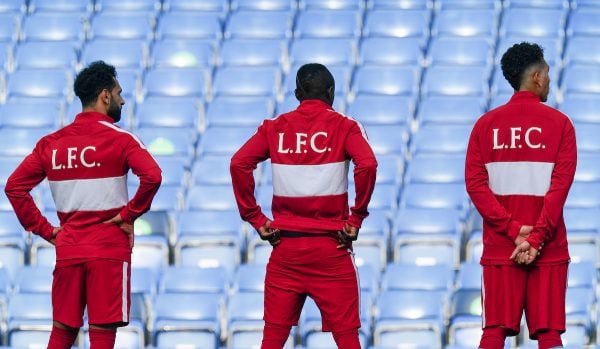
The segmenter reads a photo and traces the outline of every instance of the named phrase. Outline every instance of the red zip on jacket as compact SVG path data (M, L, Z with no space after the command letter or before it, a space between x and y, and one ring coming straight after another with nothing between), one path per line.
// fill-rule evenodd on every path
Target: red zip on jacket
M283 230L307 232L337 231L342 229L346 221L352 226L360 228L363 220L368 216L367 208L375 183L377 162L362 126L356 121L336 112L327 104L319 100L304 100L297 109L270 120L266 120L259 126L257 132L232 156L230 168L234 192L242 219L249 222L254 228L260 228L268 219L257 204L254 194L255 185L253 172L259 162L271 158L273 177L273 192L272 211L274 219L270 227ZM348 167L350 158L355 163L354 174L356 192L355 205L348 210Z
M535 226L527 241L537 250L544 243L543 249L535 263L557 263L569 260L565 223L563 217L563 208L576 170L577 154L574 126L568 117L557 110L542 104L538 96L530 92L521 91L514 94L508 103L485 114L476 123L471 134L466 158L465 177L467 190L472 201L483 218L483 247L482 264L511 264L509 258L515 247L514 242L522 225Z
M78 115L73 123L39 140L31 154L27 156L8 179L5 190L19 220L25 229L47 240L51 240L53 228L37 207L29 192L47 177L62 228L56 239L56 261L79 258L108 258L129 260L131 253L127 236L117 225L102 223L120 213L125 222L131 223L150 208L151 202L160 185L161 171L158 165L136 136L114 125L112 119L106 115L94 112L85 112ZM129 169L140 178L140 185L134 197L128 201L127 184L127 173Z

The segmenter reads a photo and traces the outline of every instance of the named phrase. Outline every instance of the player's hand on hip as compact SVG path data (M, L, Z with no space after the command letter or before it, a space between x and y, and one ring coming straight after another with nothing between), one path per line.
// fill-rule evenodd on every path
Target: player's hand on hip
M518 235L514 242L515 242L515 246L519 246L522 242L526 240L531 233L533 229L533 226L527 225L522 225L521 227Z
M116 224L127 236L129 240L130 248L134 248L134 228L133 224L126 223L122 218L120 214L118 214L112 218L111 219L104 222L102 223L109 224Z
M347 223L345 223L343 229L340 231L338 231L338 237L339 245L336 247L339 249L346 248L350 247L352 241L356 241L358 237L358 235L359 229L350 225Z
M55 246L56 242L56 240L58 233L62 228L62 227L58 226L60 227L53 227L52 238L48 242L54 246Z
M263 226L259 227L257 230L261 239L262 240L267 241L273 246L277 246L280 242L280 233L279 229L271 229L270 227L271 221L267 220Z

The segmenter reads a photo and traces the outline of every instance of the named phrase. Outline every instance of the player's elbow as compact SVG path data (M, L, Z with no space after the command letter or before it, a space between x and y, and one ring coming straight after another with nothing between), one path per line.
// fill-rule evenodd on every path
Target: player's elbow
M356 164L356 168L359 168L367 172L376 172L378 165L378 163L375 157L371 157L373 158L366 158L361 160L360 163Z
M13 197L17 195L18 189L18 188L15 182L12 178L9 178L6 183L4 188L4 192L7 197Z
M145 180L146 182L155 186L160 186L160 185L162 181L162 172L160 168L156 167L146 173Z

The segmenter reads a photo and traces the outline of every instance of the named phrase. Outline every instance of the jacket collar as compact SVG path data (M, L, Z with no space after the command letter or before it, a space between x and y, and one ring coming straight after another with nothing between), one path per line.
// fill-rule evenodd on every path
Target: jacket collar
M307 111L320 110L327 109L334 110L331 106L324 102L320 100L316 99L309 99L301 102L297 109L298 112Z
M532 92L528 91L516 91L513 95L509 101L509 103L516 102L521 102L525 101L534 102L541 102L541 101L540 97Z
M78 114L75 119L73 123L89 123L93 122L102 121L108 122L112 124L115 123L113 119L107 115L97 112L91 111L87 111L89 112L83 112Z

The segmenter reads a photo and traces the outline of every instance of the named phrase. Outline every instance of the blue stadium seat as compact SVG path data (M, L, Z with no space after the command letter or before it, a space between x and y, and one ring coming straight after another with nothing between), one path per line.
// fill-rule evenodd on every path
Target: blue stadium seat
M116 40L113 38L108 39L104 38L97 38L87 43L83 49L81 61L85 66L94 61L103 60L116 67L119 73L121 68L142 69L146 67L146 45L144 41L135 39L133 40Z
M155 343L161 343L163 334L167 335L171 332L185 331L206 332L210 333L215 341L219 338L221 331L219 322L222 305L221 295L205 293L163 293L157 295L154 305L154 313L152 326L153 330L152 336ZM190 304L195 304L191 308Z
M231 178L229 170L230 160L230 156L203 156L195 161L191 170L191 184L195 185L198 184L213 184L218 185L231 184Z
M572 11L566 31L568 36L576 37L580 36L589 38L593 40L593 37L600 34L600 25L597 20L598 16L600 12L598 7L594 8L583 8Z
M5 245L0 242L0 263L2 263L3 269L7 272L10 279L15 280L19 272L25 264L25 245L24 240L20 245L9 244Z
M20 163L22 159L18 157L8 157L2 156L0 159L0 185L5 186L8 178ZM5 225L7 224L3 218L0 222L0 227L6 227L11 225ZM2 115L2 111L0 108L0 118ZM16 221L10 222L10 224L16 223ZM2 228L0 228L0 231L2 231Z
M96 11L120 11L124 12L135 11L143 11L148 12L160 10L161 4L161 0L146 0L142 1L136 0L96 0L95 3Z
M301 38L293 41L290 51L289 61L292 66L299 66L308 63L317 62L329 66L341 65L352 66L355 62L355 46L353 40L334 38Z
M441 10L470 9L501 9L501 1L497 0L437 0L435 4L436 7Z
M225 38L245 38L264 39L287 38L291 37L292 31L293 15L287 11L236 11L231 15L225 28L224 34Z
M281 76L278 68L274 67L221 67L216 71L213 86L213 96L223 96L227 95L236 96L274 96L278 91L281 80Z
M90 29L89 36L92 39L117 39L122 40L126 39L130 40L134 39L141 40L152 40L153 34L151 19L145 12L126 12L102 12L93 17Z
M432 34L439 38L442 37L476 37L490 39L495 38L497 30L498 17L496 11L488 9L449 9L438 12L432 27Z
M19 222L14 212L8 211L0 211L0 245L6 246L13 245L15 246L24 245L26 240L26 236L24 231Z
M392 243L395 262L422 265L445 264L455 266L459 265L460 245L460 236L461 228L460 221L461 213L450 209L412 209L404 208L399 210L395 217L392 232Z
M569 195L565 204L565 207L577 208L596 207L600 208L600 196L595 195L600 193L600 189L597 182L582 182L576 181L571 185L571 189L569 191Z
M10 333L9 341L11 345L10 348L18 348L39 347L43 347L48 343L50 335L50 328L44 330L17 330Z
M427 10L372 10L367 13L363 29L363 37L397 37L401 38L410 37L416 37L424 44L429 35L430 12Z
M25 12L27 6L24 0L5 0L7 1L3 1L0 5L0 12L3 13L5 12L10 13L20 13Z
M404 208L442 209L453 209L465 212L468 207L468 199L465 193L465 188L464 183L412 183L404 186L402 193L399 207Z
M190 210L215 210L220 211L235 210L237 207L233 191L230 185L203 184L199 184L190 188L187 197L186 208Z
M53 268L40 266L26 266L21 268L14 283L14 291L17 293L41 293L49 296L52 288L53 272Z
M215 12L219 13L226 14L229 9L229 0L208 0L204 1L188 0L163 0L163 11L200 11Z
M299 8L303 10L311 10L315 9L330 10L337 10L354 9L352 10L362 9L364 6L364 1L362 0L304 0L299 0Z
M598 139L597 133L600 129L600 124L580 123L576 123L574 124L577 137L577 147L578 151L583 152L596 152L600 151L600 139Z
M464 154L455 154L419 153L411 159L407 166L407 170L404 179L404 183L464 183Z
M216 97L208 106L206 114L206 123L208 127L217 126L227 126L242 127L247 126L258 127L263 120L272 118L274 108L272 99L263 97L235 97L225 96L223 97Z
M213 333L207 331L195 330L177 330L175 331L168 331L162 332L157 336L156 343L159 348L168 349L183 347L191 349L215 349L219 348L219 338Z
M560 37L564 36L564 30L566 17L563 9L542 9L520 8L512 8L505 10L499 33L500 36L523 36L546 37ZM525 27L521 23L529 23Z
M599 164L600 158L599 154L580 153L578 156L578 164L577 169L575 175L575 181L600 181L600 166Z
M14 64L14 69L45 68L59 68L67 70L74 69L78 59L76 54L75 47L71 44L67 42L24 42L17 46Z
M448 330L448 343L459 347L476 347L479 343L482 331L481 326L481 290L459 289L453 295L451 304L450 323Z
M596 64L600 62L600 57L597 52L600 47L600 40L595 37L590 37L576 36L569 39L567 43L564 60L564 65L573 64Z
M229 301L227 313L228 329L229 346L237 347L241 347L241 345L237 343L231 343L231 341L235 341L234 336L235 332L250 331L262 331L263 325L263 293L257 292L240 292L229 297Z
M20 38L24 41L70 41L75 43L79 43L85 39L85 29L81 14L73 13L65 13L41 12L35 13L27 17L22 28Z
M594 94L577 94L573 93L566 96L560 105L559 108L562 112L569 116L574 123L595 123L600 122L600 116L596 112L600 106L600 102Z
M409 347L418 347L439 348L444 331L443 324L444 294L436 291L410 290L394 290L392 291L383 291L378 300L373 334L375 343L385 345L405 345Z
M209 246L214 245L233 246L238 249L242 249L243 237L242 223L237 210L221 211L184 211L179 214L175 246L176 259L179 253L187 246L192 247L205 245ZM198 221L203 221L202 225L197 224Z
M15 100L11 100L0 106L0 127L35 128L57 129L61 124L61 117L60 106L58 103L49 101L37 101L34 99L19 99Z
M266 271L265 265L257 264L241 264L237 270L234 278L232 288L234 293L247 292L264 292L264 286Z
M93 11L93 2L89 0L30 0L28 7L28 11L32 13L35 12L68 12L87 13Z
M214 40L220 40L222 37L221 23L218 14L207 12L185 11L171 11L163 14L158 22L156 33L156 39L181 39L189 40L193 39Z
M314 10L308 9L303 11L299 12L294 31L294 38L306 38L310 37L319 38L350 38L360 36L362 12L353 10L341 10L337 11L319 10Z
M51 328L52 312L51 297L46 293L19 293L11 296L8 307L7 320L9 337L14 336L18 331L30 329L34 326L41 330L45 330L49 331ZM11 338L8 341L12 343Z
M18 37L18 29L17 25L18 21L18 17L13 13L4 13L0 12L0 42L6 42L15 41Z
M417 9L425 10L430 8L431 3L427 0L408 0L404 1L390 0L367 0L367 8L370 9Z
M359 63L367 65L384 65L388 64L399 65L410 65L417 66L421 64L423 60L423 52L419 40L414 38L375 37L367 37L362 40L359 55Z
M563 214L565 222L571 232L582 231L600 231L600 218L598 215L600 212L599 208L565 208Z
M487 78L489 74L488 68L484 66L462 66L458 67L440 66L434 66L427 69L421 89L421 96L445 95L452 96L475 96L486 97L488 93L488 87Z
M390 154L401 155L406 152L406 142L408 139L408 129L402 125L372 125L367 128L367 133L371 147L376 155Z
M229 283L225 271L221 268L201 268L193 266L169 266L165 271L160 281L159 288L160 293L174 294L177 293L208 293L222 295L226 294L229 287Z
M7 95L9 99L15 97L41 97L62 98L66 96L69 88L69 82L72 76L69 72L62 69L24 69L13 72L8 78L7 91Z
M284 59L284 53L287 53L287 46L285 41L278 39L271 40L257 39L231 39L223 42L220 53L219 61L221 65L226 66L232 65L237 66L258 66L263 65L278 66L282 64Z
M549 0L551 1L545 0L507 0L503 3L505 8L548 8L561 9L569 7L569 2L562 0Z
M193 130L197 130L199 126L199 121L201 112L199 103L192 99L184 97L148 97L144 102L137 105L134 125L139 128L152 127L185 128Z
M0 128L0 156L13 156L22 158L31 153L36 144L39 139L53 131L53 129L48 129L44 128L40 129L20 129Z
M466 289L473 290L480 290L482 281L482 268L479 262L467 262L469 261L461 263L456 279L456 288L466 290Z
M467 124L461 125L450 125L428 124L421 128L415 133L411 143L410 149L412 154L425 153L463 153L466 151L469 135L471 131L471 125Z
M561 89L566 97L573 93L600 93L600 69L594 65L571 65L564 68L561 84Z
M130 280L131 284L131 293L135 297L141 297L146 304L152 302L157 293L158 289L158 281L155 275L151 269L145 268L132 268Z
M191 132L187 129L183 130L175 128L167 128L163 127L157 128L146 127L135 131L139 138L143 141L150 153L156 156L172 156L191 157L193 154L193 145L197 136L195 132Z
M0 68L5 70L9 69L9 65L13 60L12 56L14 55L12 54L13 48L13 44L8 42L1 42L0 40ZM4 74L0 74L0 83L4 83ZM0 21L0 26L2 26L1 22ZM1 15L0 13L0 17L1 19Z
M382 277L381 284L382 291L405 290L437 291L442 294L452 289L454 278L454 272L449 266L444 265L417 266L409 264L400 264L390 263L387 267Z
M197 148L197 156L210 154L215 155L233 155L246 141L250 136L256 132L256 127L209 127L203 134Z
M481 98L468 96L432 96L421 99L416 118L420 125L425 125L430 123L441 124L472 124L482 115L484 111Z
M442 65L469 65L484 66L492 64L492 52L489 40L484 38L439 37L430 42L429 51L427 58L429 66Z
M208 86L206 71L194 68L156 68L147 72L144 85L144 91L146 96L187 97L200 97L206 94Z
M414 103L410 97L402 96L372 95L363 94L357 96L355 100L347 106L345 113L351 117L356 119L364 125L378 125L397 124L408 125L412 120L412 116L414 108Z
M581 8L585 9L586 8L597 8L600 4L593 0L572 0L571 3L573 9Z
M398 66L360 66L355 73L352 89L356 95L365 94L400 95L414 96L418 90L419 72L418 68Z
M295 10L297 6L297 0L231 0L231 10L248 10L271 11L286 11Z
M154 68L172 67L177 68L208 68L214 65L215 61L215 51L213 45L206 41L198 40L172 39L158 40L154 43L150 59L149 65Z

